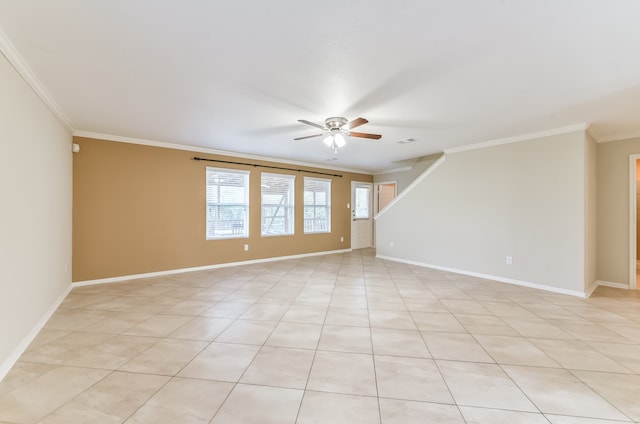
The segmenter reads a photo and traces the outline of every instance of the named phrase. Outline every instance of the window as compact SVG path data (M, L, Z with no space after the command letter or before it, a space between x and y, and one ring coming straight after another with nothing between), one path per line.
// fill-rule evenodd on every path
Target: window
M290 235L294 233L294 190L295 176L289 175L279 174L261 173L261 187L262 219L261 232L262 236L283 235Z
M354 188L354 210L353 217L356 219L370 219L370 192L371 188L370 185L356 185Z
M330 232L331 202L331 180L305 177L304 180L304 233L315 233Z
M249 172L207 167L206 172L206 239L237 238L248 237L249 179Z

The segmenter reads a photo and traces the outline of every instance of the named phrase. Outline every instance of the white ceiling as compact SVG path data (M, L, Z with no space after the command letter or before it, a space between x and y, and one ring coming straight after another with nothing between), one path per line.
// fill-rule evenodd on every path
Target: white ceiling
M8 57L19 56L78 134L95 133L231 151L373 172L402 167L405 160L459 146L587 122L594 137L600 141L640 134L640 1L636 0L324 0L227 1L217 0L0 0L0 44ZM332 162L333 153L319 138L295 142L292 138L312 134L316 131L295 121L304 118L321 124L327 116L364 117L371 122L356 130L383 134L381 141L351 139ZM414 137L414 143L396 143Z

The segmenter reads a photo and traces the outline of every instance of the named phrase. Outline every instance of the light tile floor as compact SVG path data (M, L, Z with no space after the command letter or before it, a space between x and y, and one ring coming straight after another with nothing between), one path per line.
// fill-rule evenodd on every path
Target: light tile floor
M601 288L588 300L375 259L373 249L348 253L197 272L74 289L0 385L0 424L9 423L111 423L316 424L507 423L596 424L640 422L640 292Z

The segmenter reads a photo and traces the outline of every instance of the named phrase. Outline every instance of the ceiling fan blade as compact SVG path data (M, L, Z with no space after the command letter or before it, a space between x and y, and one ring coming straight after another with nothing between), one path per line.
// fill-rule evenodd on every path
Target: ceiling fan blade
M364 118L360 117L353 120L345 124L340 128L348 130L365 124L369 121Z
M315 127L322 130L327 130L327 128L326 127L315 123L307 120L299 119L298 122Z
M348 135L352 137L356 137L363 138L379 140L382 136L379 134L362 133L358 132L349 132Z
M301 140L311 138L323 136L325 134L316 134L314 135L306 136L294 138L294 140Z

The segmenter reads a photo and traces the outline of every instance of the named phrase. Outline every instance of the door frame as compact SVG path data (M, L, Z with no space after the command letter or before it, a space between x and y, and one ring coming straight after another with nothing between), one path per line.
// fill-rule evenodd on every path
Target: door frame
M379 204L378 195L378 187L381 185L388 185L393 184L395 187L395 196L394 198L398 196L397 186L398 187L397 181L386 181L384 182L374 182L373 189L374 192L373 205L374 216L378 214L379 212L378 208Z
M369 219L371 222L370 246L367 247L370 248L374 246L374 218L374 214L373 210L374 206L373 202L374 200L374 182L356 181L351 181L350 194L351 201L350 220L350 237L352 246L353 244L353 224L355 220L354 216L353 216L355 208L355 199L354 195L355 191L355 187L358 185L366 185L370 186L369 205Z
M372 225L372 243L373 247L376 247L376 240L377 232L376 230L377 222L375 218L379 212L379 186L393 184L395 187L395 195L394 200L398 195L398 184L396 180L392 181L374 182L373 189L374 193L373 198L373 215L374 219Z
M637 189L636 172L637 161L640 160L640 154L632 154L629 158L629 225L629 289L635 290L637 288L636 277L637 273L636 269L637 263L637 249L636 245L637 241Z

